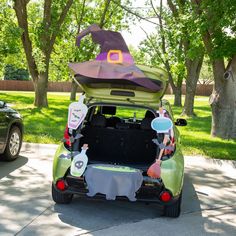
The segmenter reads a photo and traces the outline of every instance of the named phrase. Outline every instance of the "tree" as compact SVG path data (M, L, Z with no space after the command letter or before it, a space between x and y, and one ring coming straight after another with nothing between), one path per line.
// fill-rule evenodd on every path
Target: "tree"
M151 65L156 66L163 65L168 73L168 78L175 97L174 100L174 106L182 106L181 96L182 92L182 83L185 76L185 72L183 46L182 36L178 33L179 31L178 27L174 24L172 15L170 11L162 6L162 0L161 0L158 8L155 7L152 1L150 1L150 4L154 14L156 18L158 18L159 23L156 29L157 33L150 34L149 36L146 32L147 39L142 42L140 48L145 54L149 55Z
M167 0L168 5L170 10L171 10L172 14L175 19L175 25L179 25L182 37L182 41L184 49L185 64L186 70L186 93L184 105L182 112L182 115L192 116L196 114L194 114L194 99L196 91L197 82L199 78L200 72L202 65L204 53L201 37L199 33L198 28L195 24L195 19L192 15L191 6L190 2L185 0L181 1L177 1L175 2L171 0Z
M157 32L155 35L149 36L147 34L147 38L152 47L146 48L146 53L153 54L152 50L157 52L153 55L156 59L159 58L156 63L162 63L168 72L169 77L169 81L175 96L174 105L181 106L182 84L184 77L186 80L186 94L184 106L182 114L190 116L194 116L194 98L196 90L197 82L199 78L200 71L202 64L204 52L204 48L202 42L197 26L195 26L194 19L191 14L191 4L187 1L177 1L167 0L168 7L162 6L162 0L159 7L155 7L153 1L150 0L150 5L153 11L149 13L153 18L153 12L159 23L156 28ZM146 47L148 44L146 40ZM155 59L151 60L155 62Z
M164 54L161 48L161 44L157 34L152 34L151 35L147 35L147 39L146 39L142 42L141 43L139 47L141 51L140 55L141 54L145 54L144 55L147 59L146 58L145 64L153 66L163 66L166 70L168 74L168 79L174 94L174 105L177 106L182 106L181 97L182 91L181 93L182 83L185 72L185 68L182 60L178 59L178 57L172 50L172 52L171 56L166 53ZM165 51L169 51L168 41L164 41L166 42ZM182 50L182 48L178 48L178 50ZM173 44L173 39L172 42Z
M181 107L181 92L182 82L185 76L186 77L187 97L183 111L183 113L190 116L193 115L193 106L196 87L203 59L203 47L199 33L195 31L198 27L191 27L195 25L194 19L191 15L191 3L187 0L175 1L167 0L168 4L168 8L163 6L162 0L158 1L159 6L155 8L153 1L151 0L146 2L147 10L142 12L134 11L125 6L120 6L125 10L138 18L157 25L156 29L157 33L148 36L144 29L147 36L147 40L143 41L140 49L144 53L149 56L149 62L153 65L163 65L166 69L169 76L169 81L175 96L174 104ZM158 23L152 19L157 18L159 23Z
M236 83L233 76L228 75L235 72L236 58L236 34L235 19L236 5L235 1L224 0L217 1L217 5L214 0L192 0L193 9L195 14L198 19L197 25L199 26L206 50L211 60L214 79L214 85L212 94L210 98L210 102L212 110L212 123L211 132L212 136L216 136L227 139L232 138L236 138L236 114L235 109L236 99L235 95L236 87Z
M134 46L130 45L128 46L131 54L134 59L135 63L143 65L147 64L148 66L149 62L151 66L152 63L150 62L150 58L148 54L147 56L147 52L146 54L145 51L137 49Z
M34 105L38 107L48 107L47 94L48 79L49 69L49 64L51 55L54 45L56 39L61 29L62 25L71 6L74 0L61 1L59 0L55 1L49 0L45 0L43 6L43 17L44 18L40 19L39 15L41 3L31 3L30 7L29 0L14 0L14 8L17 18L18 24L21 30L21 39L26 57L27 62L30 74L33 80L35 91L35 96ZM35 14L34 17L34 24L32 24L32 27L39 26L38 28L34 28L34 38L33 40L30 34L29 20L33 16L29 17L29 10L28 10L32 6ZM39 25L36 24L35 19L39 20Z

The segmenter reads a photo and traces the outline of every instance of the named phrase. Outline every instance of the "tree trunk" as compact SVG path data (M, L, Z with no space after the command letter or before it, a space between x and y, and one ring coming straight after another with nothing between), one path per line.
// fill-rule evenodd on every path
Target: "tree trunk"
M76 99L76 94L78 86L77 83L73 80L72 79L71 90L70 99L71 101L75 101Z
M187 82L186 85L186 92L184 106L182 112L181 116L182 115L191 116L191 117L195 116L194 109L194 103L195 91L191 90L187 92Z
M47 93L48 83L48 74L49 73L43 72L39 74L39 77L34 79L35 97L34 104L35 106L40 108L43 107L48 107Z
M175 85L173 77L171 73L169 64L167 61L165 65L168 75L168 80L174 95L174 105L180 107L182 106L182 78L178 78L177 83L176 85Z
M213 60L213 71L215 83L213 88L213 92L210 98L210 102L212 110L212 120L211 135L219 137L226 139L232 138L236 138L236 82L235 78L236 72L236 55L231 63L231 65L228 70L232 73L232 76L226 79L223 77L225 70L224 63L224 59Z
M174 88L172 88L174 95L174 106L181 107L182 107L182 83L179 88L179 86L177 86Z
M182 113L182 115L193 116L195 116L194 109L194 100L196 91L197 83L197 82L199 78L200 72L202 65L203 59L203 55L202 57L191 60L188 59L187 66L186 65L187 70L186 87L186 93L184 105Z

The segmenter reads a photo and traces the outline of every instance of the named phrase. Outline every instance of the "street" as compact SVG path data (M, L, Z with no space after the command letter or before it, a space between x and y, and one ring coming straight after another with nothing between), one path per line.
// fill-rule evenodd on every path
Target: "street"
M98 200L93 200L85 198L74 197L72 203L68 205L59 205L54 203L51 198L52 160L57 145L29 144L25 143L18 159L13 162L0 162L0 210L1 214L0 221L0 235L35 235L65 236L70 235L96 235L100 236L110 235L115 236L122 235L156 235L236 235L236 187L236 162L208 159L201 157L185 157L185 178L182 205L182 212L179 218L175 219L161 217L162 209L159 205L140 203Z

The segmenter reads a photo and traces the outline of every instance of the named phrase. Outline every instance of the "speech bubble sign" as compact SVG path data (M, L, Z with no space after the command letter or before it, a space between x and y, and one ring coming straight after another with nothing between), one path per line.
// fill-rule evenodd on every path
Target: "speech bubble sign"
M166 117L158 117L154 119L153 119L151 123L151 125L152 129L156 131L158 133L168 133L173 127L173 123L171 119Z

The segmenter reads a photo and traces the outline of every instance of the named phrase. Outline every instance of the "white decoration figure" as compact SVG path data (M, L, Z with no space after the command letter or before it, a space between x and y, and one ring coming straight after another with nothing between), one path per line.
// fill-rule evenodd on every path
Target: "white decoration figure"
M78 177L82 176L87 166L88 158L86 154L86 152L88 148L88 144L84 144L81 149L81 153L77 154L79 155L74 156L73 160L72 160L70 172L72 176L74 176Z
M69 105L68 114L68 128L71 129L77 129L84 119L87 113L88 109L88 108L84 103L85 95L81 95L78 102L74 102Z

